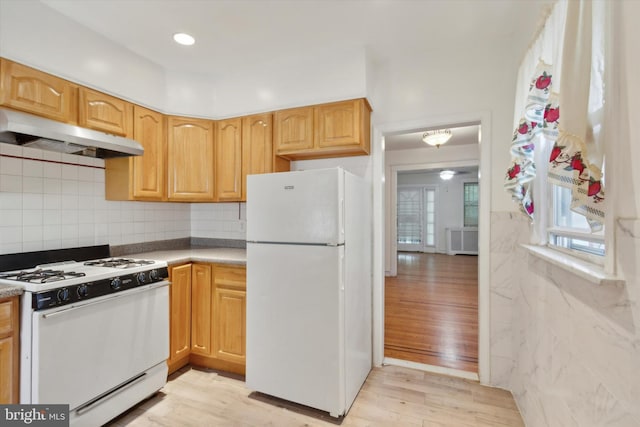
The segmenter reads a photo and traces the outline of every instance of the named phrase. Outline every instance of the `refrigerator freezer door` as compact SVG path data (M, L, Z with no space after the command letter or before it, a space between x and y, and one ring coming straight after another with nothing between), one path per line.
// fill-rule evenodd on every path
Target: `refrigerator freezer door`
M337 168L257 175L247 176L247 241L320 244L338 245L344 243L344 170Z
M328 412L334 416L342 415L346 411L345 400L344 295L343 273L344 247L267 244L247 243L247 338L246 383L250 389Z

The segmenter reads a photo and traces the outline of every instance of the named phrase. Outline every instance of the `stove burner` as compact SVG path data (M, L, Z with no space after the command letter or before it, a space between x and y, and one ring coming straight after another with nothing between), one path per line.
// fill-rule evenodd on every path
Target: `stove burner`
M89 266L111 267L122 268L131 268L146 265L150 265L155 263L155 261L145 260L139 260L119 258L114 258L112 259L98 260L85 262L84 265Z
M4 279L15 280L25 282L46 283L64 280L72 278L81 277L85 276L85 273L77 272L67 272L60 270L52 270L48 269L46 270L39 269L29 272L22 271L17 273L0 274L0 279Z

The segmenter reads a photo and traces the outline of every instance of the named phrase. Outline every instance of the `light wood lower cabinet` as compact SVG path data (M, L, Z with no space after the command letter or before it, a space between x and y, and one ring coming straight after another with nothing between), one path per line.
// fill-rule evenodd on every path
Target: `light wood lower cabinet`
M190 263L170 268L170 277L172 282L171 299L171 318L169 374L188 363L195 365L244 375L246 355L246 267L239 265L196 263Z
M246 271L244 267L217 265L215 269L214 281L213 285L214 289L213 314L212 319L213 347L212 356L217 359L245 366L246 357Z
M192 326L191 335L192 339L191 346L191 353L205 355L207 356L211 354L211 327L212 305L212 289L211 284L212 266L208 264L193 264L192 269Z
M189 363L189 358L191 347L191 313L192 277L192 263L176 266L169 268L170 292L170 356L167 362L169 371L171 373Z
M0 299L0 400L0 404L17 404L19 401L19 297L13 297Z

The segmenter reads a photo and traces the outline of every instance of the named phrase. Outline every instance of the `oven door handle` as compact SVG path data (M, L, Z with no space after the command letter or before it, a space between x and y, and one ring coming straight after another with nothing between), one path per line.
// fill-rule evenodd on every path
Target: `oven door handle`
M43 319L51 318L59 315L68 313L69 311L92 306L112 301L117 298L133 295L169 285L169 281L163 281L130 290L117 293L111 294L106 298L95 301L89 300L79 305L77 303L66 306L58 310L49 313L41 314Z

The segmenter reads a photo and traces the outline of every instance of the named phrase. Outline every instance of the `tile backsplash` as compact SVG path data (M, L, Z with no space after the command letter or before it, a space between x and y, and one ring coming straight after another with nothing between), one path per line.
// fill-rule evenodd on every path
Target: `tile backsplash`
M190 237L191 229L191 205L182 203L126 202L105 200L105 187L104 160L52 152L0 143L0 253L11 253L102 244L116 245Z

